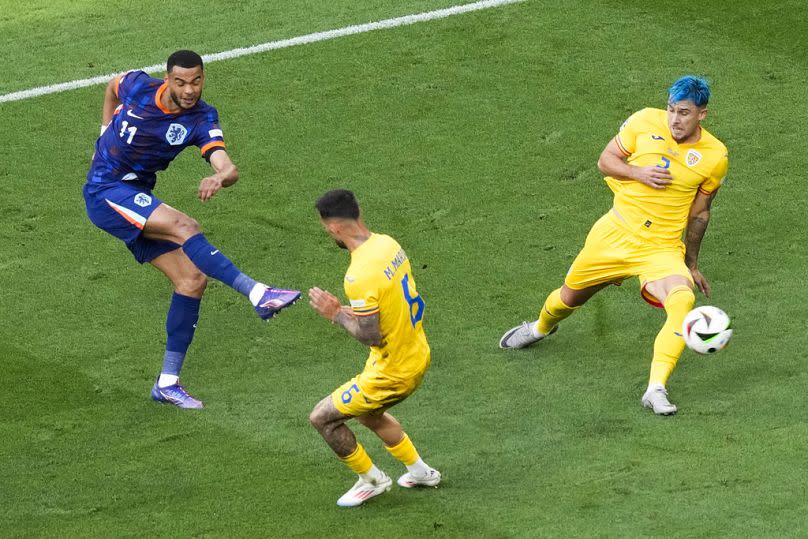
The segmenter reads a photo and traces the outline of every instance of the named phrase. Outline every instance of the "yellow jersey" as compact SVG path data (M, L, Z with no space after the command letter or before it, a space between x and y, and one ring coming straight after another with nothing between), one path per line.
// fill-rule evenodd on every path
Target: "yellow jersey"
M690 208L698 189L707 195L718 189L723 182L728 168L728 156L726 146L702 127L700 140L693 144L678 144L673 138L667 124L667 111L659 109L647 108L634 114L624 123L615 139L631 165L642 167L656 165L669 169L673 182L663 189L655 189L636 181L621 181L610 176L604 179L614 193L614 207L630 232L647 242L662 245L680 244L683 231L686 226Z
M409 260L405 252L397 242L388 235L374 234L351 253L351 263L344 278L344 289L355 316L368 316L378 313L382 339L381 346L372 346L364 371L371 371L385 378L401 381L407 381L421 376L430 364L430 349L423 329L424 301L417 292Z

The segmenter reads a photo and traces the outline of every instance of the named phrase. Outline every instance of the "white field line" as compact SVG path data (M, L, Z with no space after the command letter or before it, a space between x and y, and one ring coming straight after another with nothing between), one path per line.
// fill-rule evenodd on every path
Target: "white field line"
M414 24L420 22L435 20L469 12L477 11L527 1L525 0L483 0L477 2L416 14L404 16L299 36L287 39L269 42L249 47L239 48L212 54L203 55L203 60L207 63L240 57L293 46L329 40L356 34ZM18 101L44 95L61 92L106 83L119 73L111 73L90 78L82 79L0 95L0 103ZM145 72L153 73L163 71L166 64L156 64L141 68Z

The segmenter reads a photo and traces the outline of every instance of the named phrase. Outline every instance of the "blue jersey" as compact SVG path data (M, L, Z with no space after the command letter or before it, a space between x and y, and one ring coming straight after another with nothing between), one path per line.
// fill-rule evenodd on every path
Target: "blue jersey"
M192 109L172 113L164 109L160 100L168 85L164 81L150 77L144 71L131 71L120 76L116 81L116 92L121 103L106 131L100 136L95 145L95 154L87 177L88 183L103 184L121 181L134 183L151 190L156 184L156 172L165 170L173 159L187 146L194 145L200 148L203 157L208 159L213 152L225 147L217 110L200 99Z

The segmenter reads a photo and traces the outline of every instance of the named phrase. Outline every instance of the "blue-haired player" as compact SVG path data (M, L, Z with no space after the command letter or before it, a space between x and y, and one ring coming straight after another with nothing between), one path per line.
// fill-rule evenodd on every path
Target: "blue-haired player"
M614 195L613 207L593 225L584 246L570 267L562 286L549 294L536 321L514 327L502 336L499 347L512 349L528 347L553 333L559 324L603 288L634 276L639 277L641 295L648 303L665 310L667 318L654 343L648 386L640 402L658 415L672 415L678 408L668 400L666 385L685 346L681 333L683 320L695 303L694 286L709 297L710 285L697 264L701 243L709 221L711 205L728 171L727 147L700 125L706 116L710 92L707 81L693 76L683 76L668 89L666 110L646 107L630 116L599 156L598 166Z
M228 156L216 109L200 99L205 79L202 58L194 52L181 49L168 58L165 80L155 79L140 71L131 71L114 78L107 86L103 106L101 135L95 145L95 152L83 191L89 218L98 227L123 241L139 263L149 263L165 274L175 287L166 321L167 343L161 373L150 392L153 399L183 408L203 408L202 402L190 396L179 382L179 374L196 327L200 304L209 277L219 280L249 298L259 316L265 320L297 301L300 291L268 287L241 272L219 249L208 241L195 220L164 203L153 194L157 172L166 169L171 161L187 146L197 146L215 172L199 182L198 197L204 203L223 188L233 185L238 179L238 170Z

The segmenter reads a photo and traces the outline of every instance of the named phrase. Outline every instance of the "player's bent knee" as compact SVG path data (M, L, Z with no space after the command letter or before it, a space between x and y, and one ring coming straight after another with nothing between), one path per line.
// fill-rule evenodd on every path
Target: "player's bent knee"
M327 435L341 424L341 421L334 421L326 415L315 410L311 413L309 418L310 422L315 429L322 434Z
M201 232L201 227L199 223L195 220L187 216L183 216L178 222L176 226L178 234L185 239L189 238Z
M205 292L208 282L207 276L200 272L197 272L185 277L179 282L175 284L176 290L178 293L192 297L201 297Z
M309 419L311 424L322 434L326 435L344 423L349 418L337 410L331 401L331 396L325 398L317 404L310 414Z
M325 414L320 404L318 404L311 412L309 416L309 420L311 424L316 430L321 431L325 429L329 422L328 419L327 414Z

